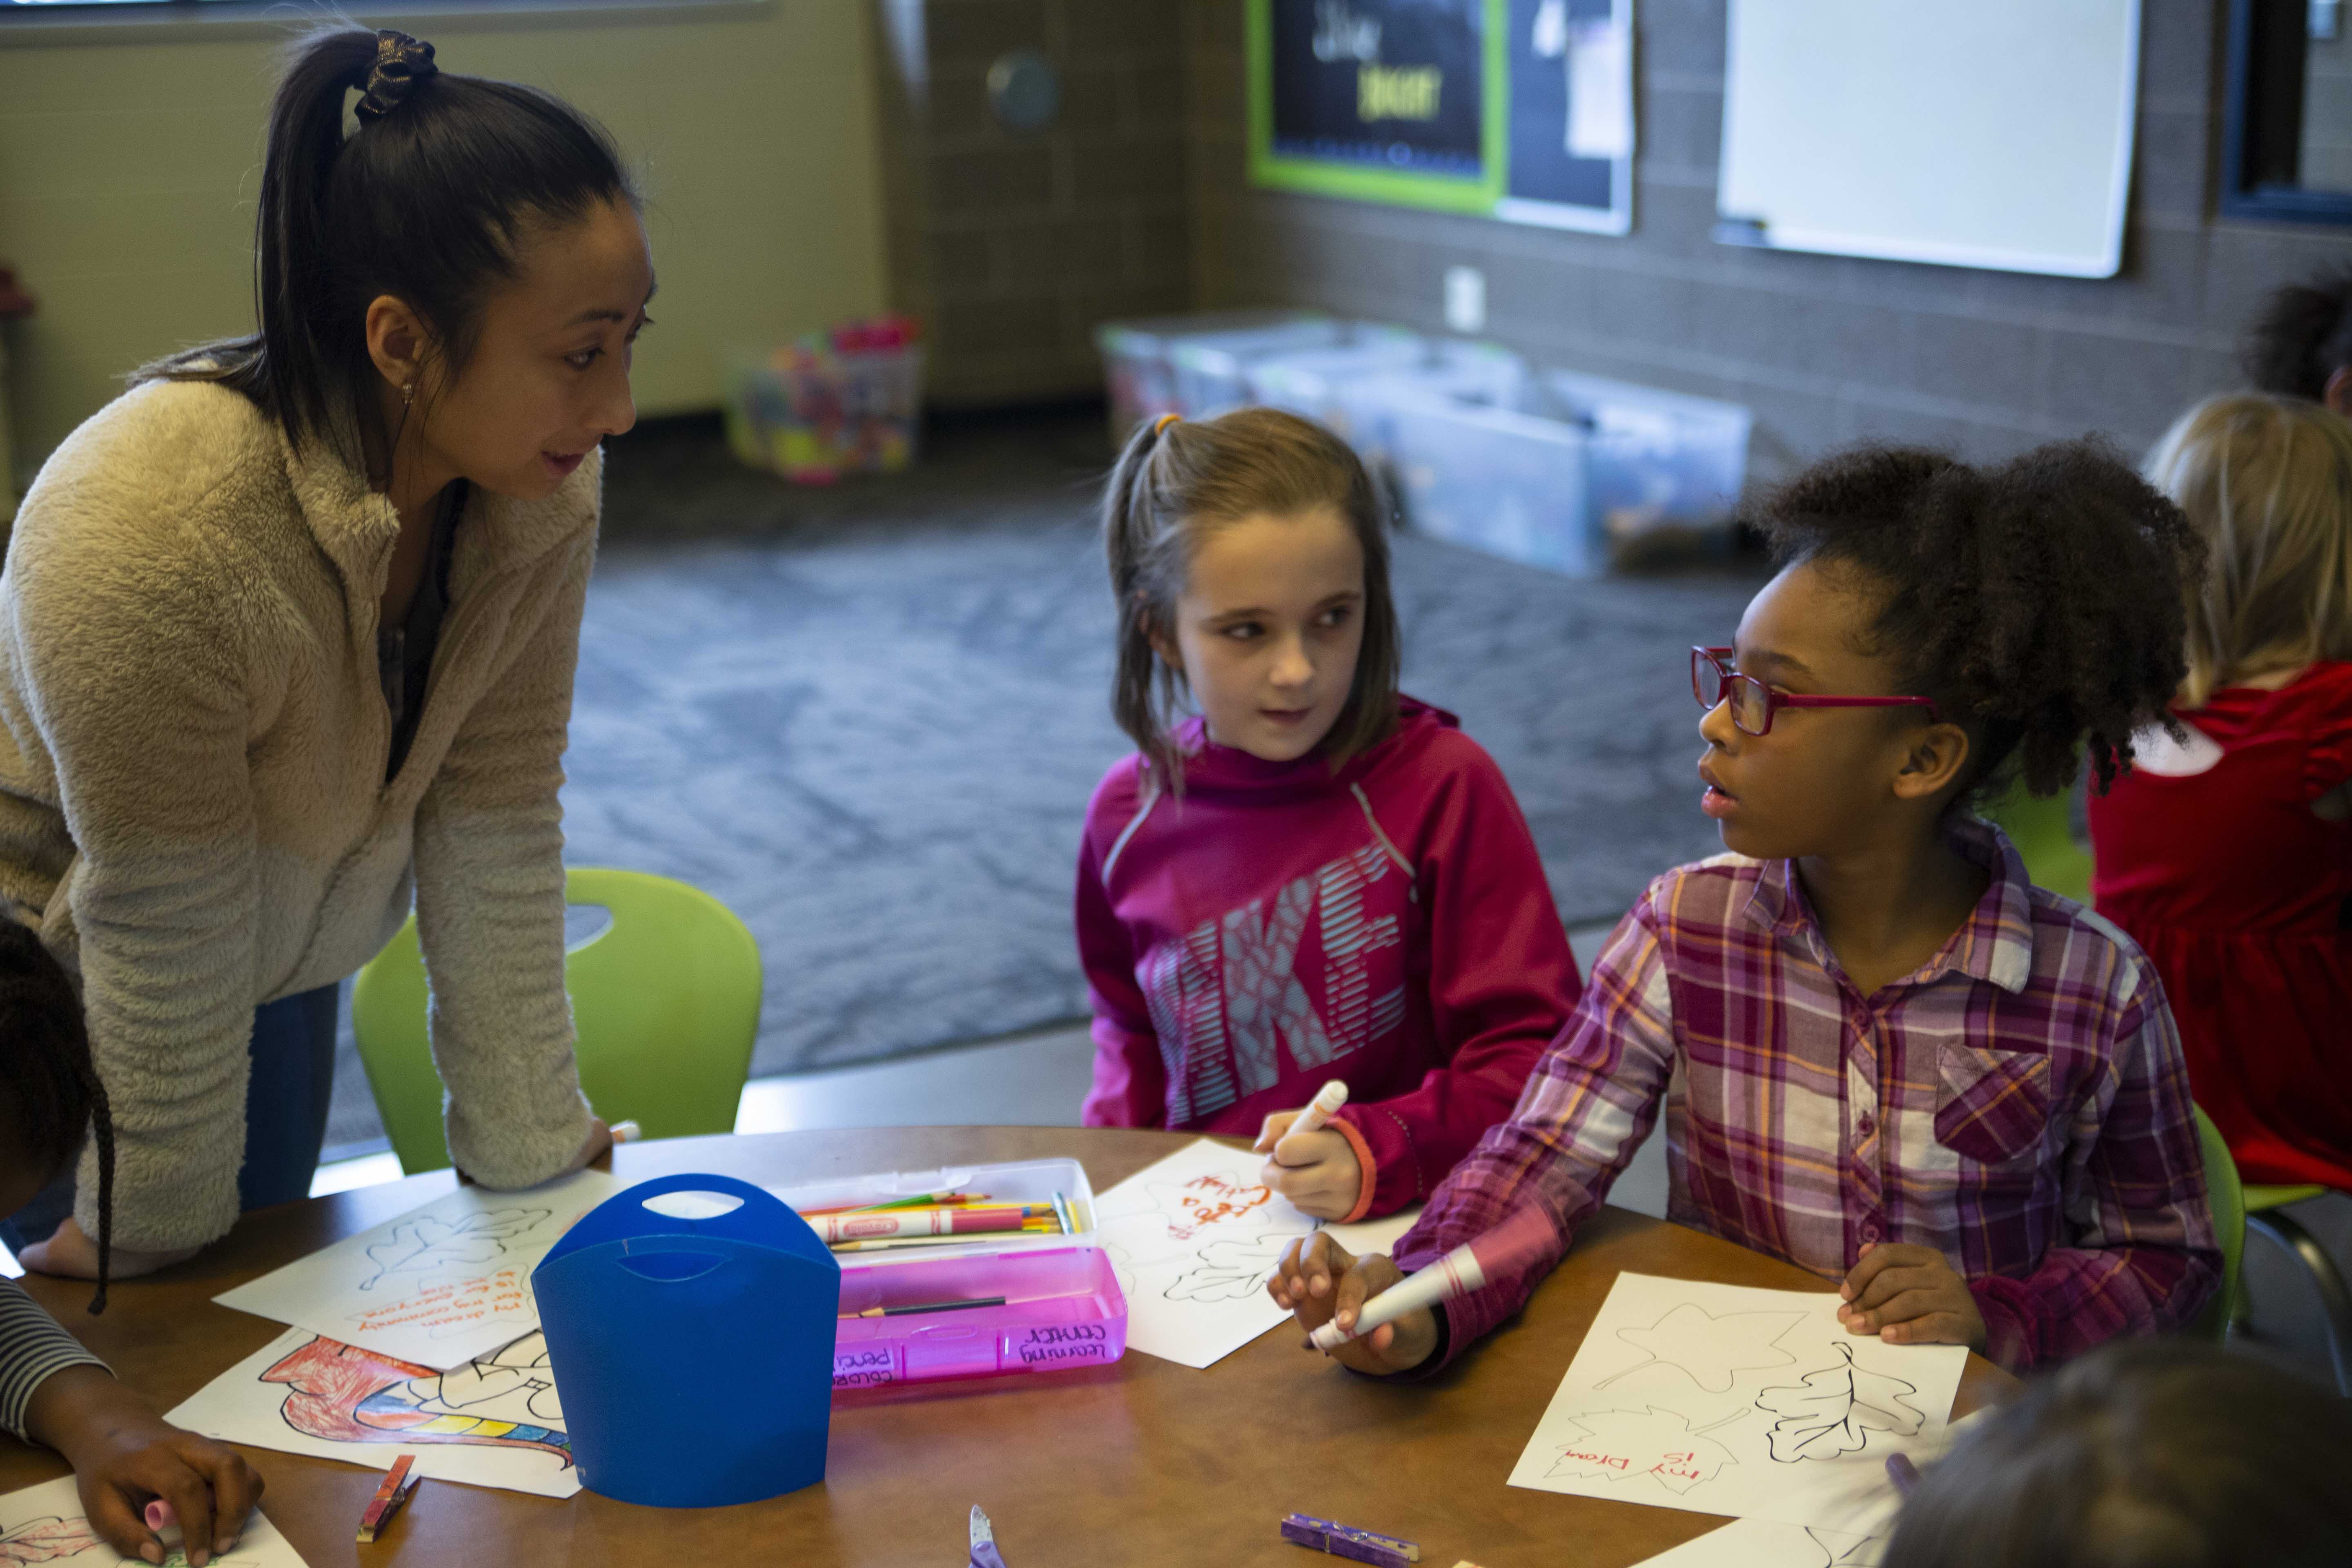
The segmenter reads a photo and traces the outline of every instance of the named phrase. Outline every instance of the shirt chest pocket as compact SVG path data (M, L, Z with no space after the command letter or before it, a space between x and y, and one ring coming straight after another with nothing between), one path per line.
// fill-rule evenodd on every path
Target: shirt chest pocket
M2037 1163L2051 1109L2050 1058L2044 1053L1990 1049L1948 1042L1937 1047L1938 1075L1934 1127L1937 1142L1967 1159L1996 1171L2011 1168L2029 1173Z

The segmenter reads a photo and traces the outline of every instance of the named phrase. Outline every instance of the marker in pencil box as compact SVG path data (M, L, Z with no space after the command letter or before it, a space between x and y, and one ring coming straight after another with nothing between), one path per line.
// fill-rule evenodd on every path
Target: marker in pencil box
M906 1248L970 1247L992 1240L1010 1240L1018 1237L1056 1234L1049 1227L1029 1226L1017 1232L1002 1231L940 1237L914 1237L835 1243L829 1244L829 1250L835 1255Z
M1542 1208L1531 1205L1522 1208L1477 1239L1455 1247L1435 1262L1365 1302L1351 1328L1342 1329L1336 1318L1315 1330L1309 1337L1314 1347L1328 1352L1414 1310L1433 1306L1481 1289L1490 1279L1517 1268L1558 1235L1551 1218Z
M959 1209L944 1209L842 1215L814 1216L809 1223L828 1245L845 1242L970 1233L1019 1230L1027 1220L1022 1210L1007 1208L974 1212Z
M986 1202L988 1194L967 1194L951 1189L934 1193L887 1197L882 1196L864 1197L794 1209L806 1219L824 1215L879 1210L906 1206Z
M1420 1548L1413 1542L1293 1512L1284 1519L1279 1530L1284 1540L1336 1556L1388 1568L1397 1568L1420 1562Z

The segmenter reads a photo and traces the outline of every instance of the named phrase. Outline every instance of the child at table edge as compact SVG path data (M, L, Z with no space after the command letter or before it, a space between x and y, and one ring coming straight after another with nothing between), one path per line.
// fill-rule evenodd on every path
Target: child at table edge
M1748 605L1735 650L1694 651L1694 681L1725 689L1702 722L1704 803L1732 853L1661 876L1611 935L1576 1015L1542 1060L1517 1110L1451 1175L1389 1258L1350 1258L1323 1234L1293 1245L1268 1288L1310 1330L1467 1241L1529 1202L1547 1209L1557 1232L1533 1262L1431 1312L1412 1312L1336 1352L1370 1373L1433 1371L1517 1310L1599 1205L1664 1107L1672 1186L1668 1217L1840 1280L1846 1328L1896 1342L1961 1342L2019 1372L2127 1333L2181 1328L2221 1275L2181 1051L2154 967L2112 924L2029 881L2013 847L1962 805L2013 752L2037 793L2064 787L2084 740L2103 784L2128 756L2128 736L2163 710L2183 671L2181 584L2200 567L2202 546L2179 510L2098 446L2059 443L1984 471L1926 451L1868 447L1824 459L1771 499L1763 520L1783 569ZM1717 656L1763 684L1749 687L1716 674Z
M147 1500L159 1497L172 1505L184 1531L186 1560L198 1567L233 1548L264 1488L261 1479L235 1450L168 1425L12 1279L0 1279L0 1426L26 1441L53 1447L73 1467L89 1523L102 1539L133 1561L164 1562L163 1547L141 1518ZM99 1286L89 1310L104 1310L111 1225L113 1142L110 1113L91 1061L80 1002L68 975L30 929L0 919L0 1213L13 1213L71 1162L94 1127L100 1153Z
M1580 994L1580 978L1530 832L1500 768L1446 713L1397 693L1398 633L1377 494L1355 453L1322 426L1271 408L1249 408L1203 422L1164 419L1134 434L1106 487L1102 525L1120 622L1115 711L1139 751L1111 767L1089 804L1078 862L1075 923L1092 1001L1097 1057L1084 1123L1258 1135L1265 1184L1318 1218L1353 1220L1420 1202L1511 1105ZM1288 1133L1297 1112L1333 1077L1354 1097L1322 1132ZM1181 723L1171 710L1182 694L1202 713Z

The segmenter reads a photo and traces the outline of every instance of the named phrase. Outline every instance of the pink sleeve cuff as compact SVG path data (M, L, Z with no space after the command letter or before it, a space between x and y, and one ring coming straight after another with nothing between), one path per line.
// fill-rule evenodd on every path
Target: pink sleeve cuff
M1360 1130L1345 1118L1336 1118L1326 1124L1328 1129L1340 1133L1349 1143L1360 1165L1360 1183L1358 1197L1350 1211L1335 1223L1350 1224L1363 1219L1372 1205L1376 1182L1377 1163Z

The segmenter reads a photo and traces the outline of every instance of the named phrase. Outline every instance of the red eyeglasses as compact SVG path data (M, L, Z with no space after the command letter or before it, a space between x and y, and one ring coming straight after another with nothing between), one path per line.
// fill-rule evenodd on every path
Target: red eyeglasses
M1691 651L1692 689L1703 710L1710 711L1728 699L1734 726L1742 732L1759 737L1769 733L1776 711L1782 708L1843 708L1914 706L1925 707L1932 722L1937 716L1933 700L1916 696L1888 696L1874 697L1794 695L1775 692L1762 681L1738 672L1727 661L1737 649L1730 647L1694 647Z

